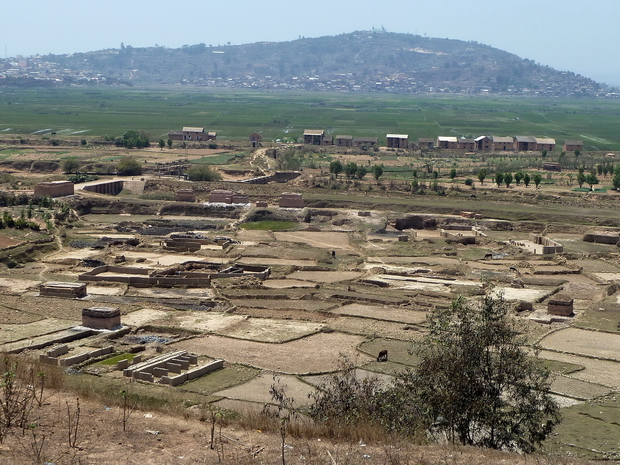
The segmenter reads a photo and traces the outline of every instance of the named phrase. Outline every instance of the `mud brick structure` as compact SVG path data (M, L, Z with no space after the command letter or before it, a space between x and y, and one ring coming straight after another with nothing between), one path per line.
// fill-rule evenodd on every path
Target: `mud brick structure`
M398 235L398 241L401 242L408 242L409 240L409 235L405 235L407 234L403 235Z
M245 276L252 276L262 280L267 279L270 274L270 268L266 266L238 264L220 271L222 264L203 262L196 262L199 266L197 267L193 265L187 270L175 266L164 270L133 267L122 267L110 265L99 266L78 276L81 281L88 281L119 282L138 287L147 287L151 286L170 287L176 286L199 287L209 286L212 279ZM231 239L225 238L229 244ZM225 241L222 246L227 245Z
M226 190L217 189L210 192L209 199L209 203L221 203L232 204L232 197L234 193L232 191Z
M574 315L573 309L574 309L573 305L574 301L573 299L567 296L562 294L558 294L550 299L548 303L548 313L553 315L570 317Z
M363 217L367 217L371 216L371 212L369 211L358 211L358 216Z
M57 181L53 182L45 182L37 184L34 188L34 195L37 197L41 197L45 196L56 197L74 195L74 184L69 181Z
M284 208L303 208L305 204L301 194L295 193L282 193L279 203L279 207Z
M78 282L76 283L50 282L40 284L40 295L50 297L79 298L85 297L87 294L87 284Z
M217 189L210 192L209 199L209 203L241 204L246 204L250 203L249 197L245 194L233 192L233 191Z
M175 201L180 202L196 202L196 196L195 192L191 189L179 189L176 193L175 197Z
M120 309L116 307L90 307L82 310L82 326L95 329L102 329L111 330L120 326L121 326Z
M530 234L530 240L535 244L543 246L541 253L546 254L563 253L563 245L544 236L534 234Z
M268 202L262 201L257 201L256 203L256 207L263 208L268 207Z
M108 195L118 195L122 191L124 187L125 181L121 180L112 180L98 183L89 184L84 186L83 190L96 193Z
M589 232L584 235L583 241L588 242L607 244L618 244L620 241L620 235L616 232L617 233L597 232Z
M238 193L234 193L232 196L232 204L249 204L250 202L249 197L245 194Z

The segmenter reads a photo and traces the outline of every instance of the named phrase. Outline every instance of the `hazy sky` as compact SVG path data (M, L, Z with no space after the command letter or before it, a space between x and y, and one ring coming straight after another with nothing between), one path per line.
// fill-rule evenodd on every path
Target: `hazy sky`
M120 47L121 42L136 47L159 45L174 48L187 44L241 44L262 41L288 41L303 37L316 37L384 27L391 32L415 33L435 37L477 41L556 68L575 72L612 85L620 85L620 0L388 0L383 2L342 0L302 2L275 0L253 1L245 0L211 1L189 0L180 1L160 0L6 0L0 9L3 19L0 34L1 56L81 52Z

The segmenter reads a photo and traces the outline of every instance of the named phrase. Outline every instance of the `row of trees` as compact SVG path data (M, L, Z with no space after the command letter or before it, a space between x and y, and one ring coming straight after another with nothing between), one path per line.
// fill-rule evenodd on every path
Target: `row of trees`
M369 171L365 166L356 164L355 162L350 162L344 165L338 160L330 162L329 171L337 177L338 175L344 172L347 178L352 179L354 178L363 179ZM383 174L383 169L382 165L372 165L371 171L377 182Z
M117 173L122 176L134 176L142 174L142 166L139 161L132 157L124 157L117 163L116 167ZM61 168L65 174L75 174L76 176L70 178L69 180L75 183L89 181L94 179L89 179L82 176L78 176L80 171L81 165L77 157L67 157L62 161Z

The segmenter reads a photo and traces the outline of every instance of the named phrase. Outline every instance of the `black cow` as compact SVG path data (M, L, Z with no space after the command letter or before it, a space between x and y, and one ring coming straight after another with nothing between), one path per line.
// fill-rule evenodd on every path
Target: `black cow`
M388 350L384 349L379 352L377 359L378 362L388 361Z

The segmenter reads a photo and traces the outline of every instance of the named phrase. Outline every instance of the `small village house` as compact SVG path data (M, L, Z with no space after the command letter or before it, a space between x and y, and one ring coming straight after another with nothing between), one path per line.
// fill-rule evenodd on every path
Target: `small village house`
M202 141L215 140L217 136L217 132L206 132L204 128L196 127L184 127L182 131L178 131L172 130L168 132L168 138L172 140L189 141Z
M458 149L463 150L471 151L475 150L476 145L474 139L472 139L462 138L458 140Z
M408 135L396 134L386 134L387 146L389 148L408 148Z
M324 137L324 130L316 130L306 129L303 134L303 143L307 145L322 145L322 141Z
M437 147L441 149L458 149L458 141L456 137L446 136L439 136L437 139Z
M352 147L353 143L353 136L349 135L336 135L334 145L341 147Z
M254 132L256 133L252 133L249 137L249 140L251 144L252 147L258 147L259 144L262 143L262 135L258 133Z
M494 151L514 151L514 141L512 137L492 136L493 148Z
M549 138L536 138L536 150L541 151L546 150L550 152L555 150L555 147L556 143L555 139Z
M491 138L483 135L484 136L480 136L475 139L476 146L476 150L483 151L492 151L493 149L493 142Z
M580 140L565 140L562 146L562 150L566 152L573 152L576 150L582 151L583 149L583 142Z
M374 137L355 137L353 140L353 146L359 147L366 146L371 146L373 147L378 145L378 138Z
M431 138L419 138L418 141L418 148L421 150L430 149L434 149L435 147L435 139Z
M517 151L537 151L537 145L536 138L532 136L515 136L513 139L513 149Z

